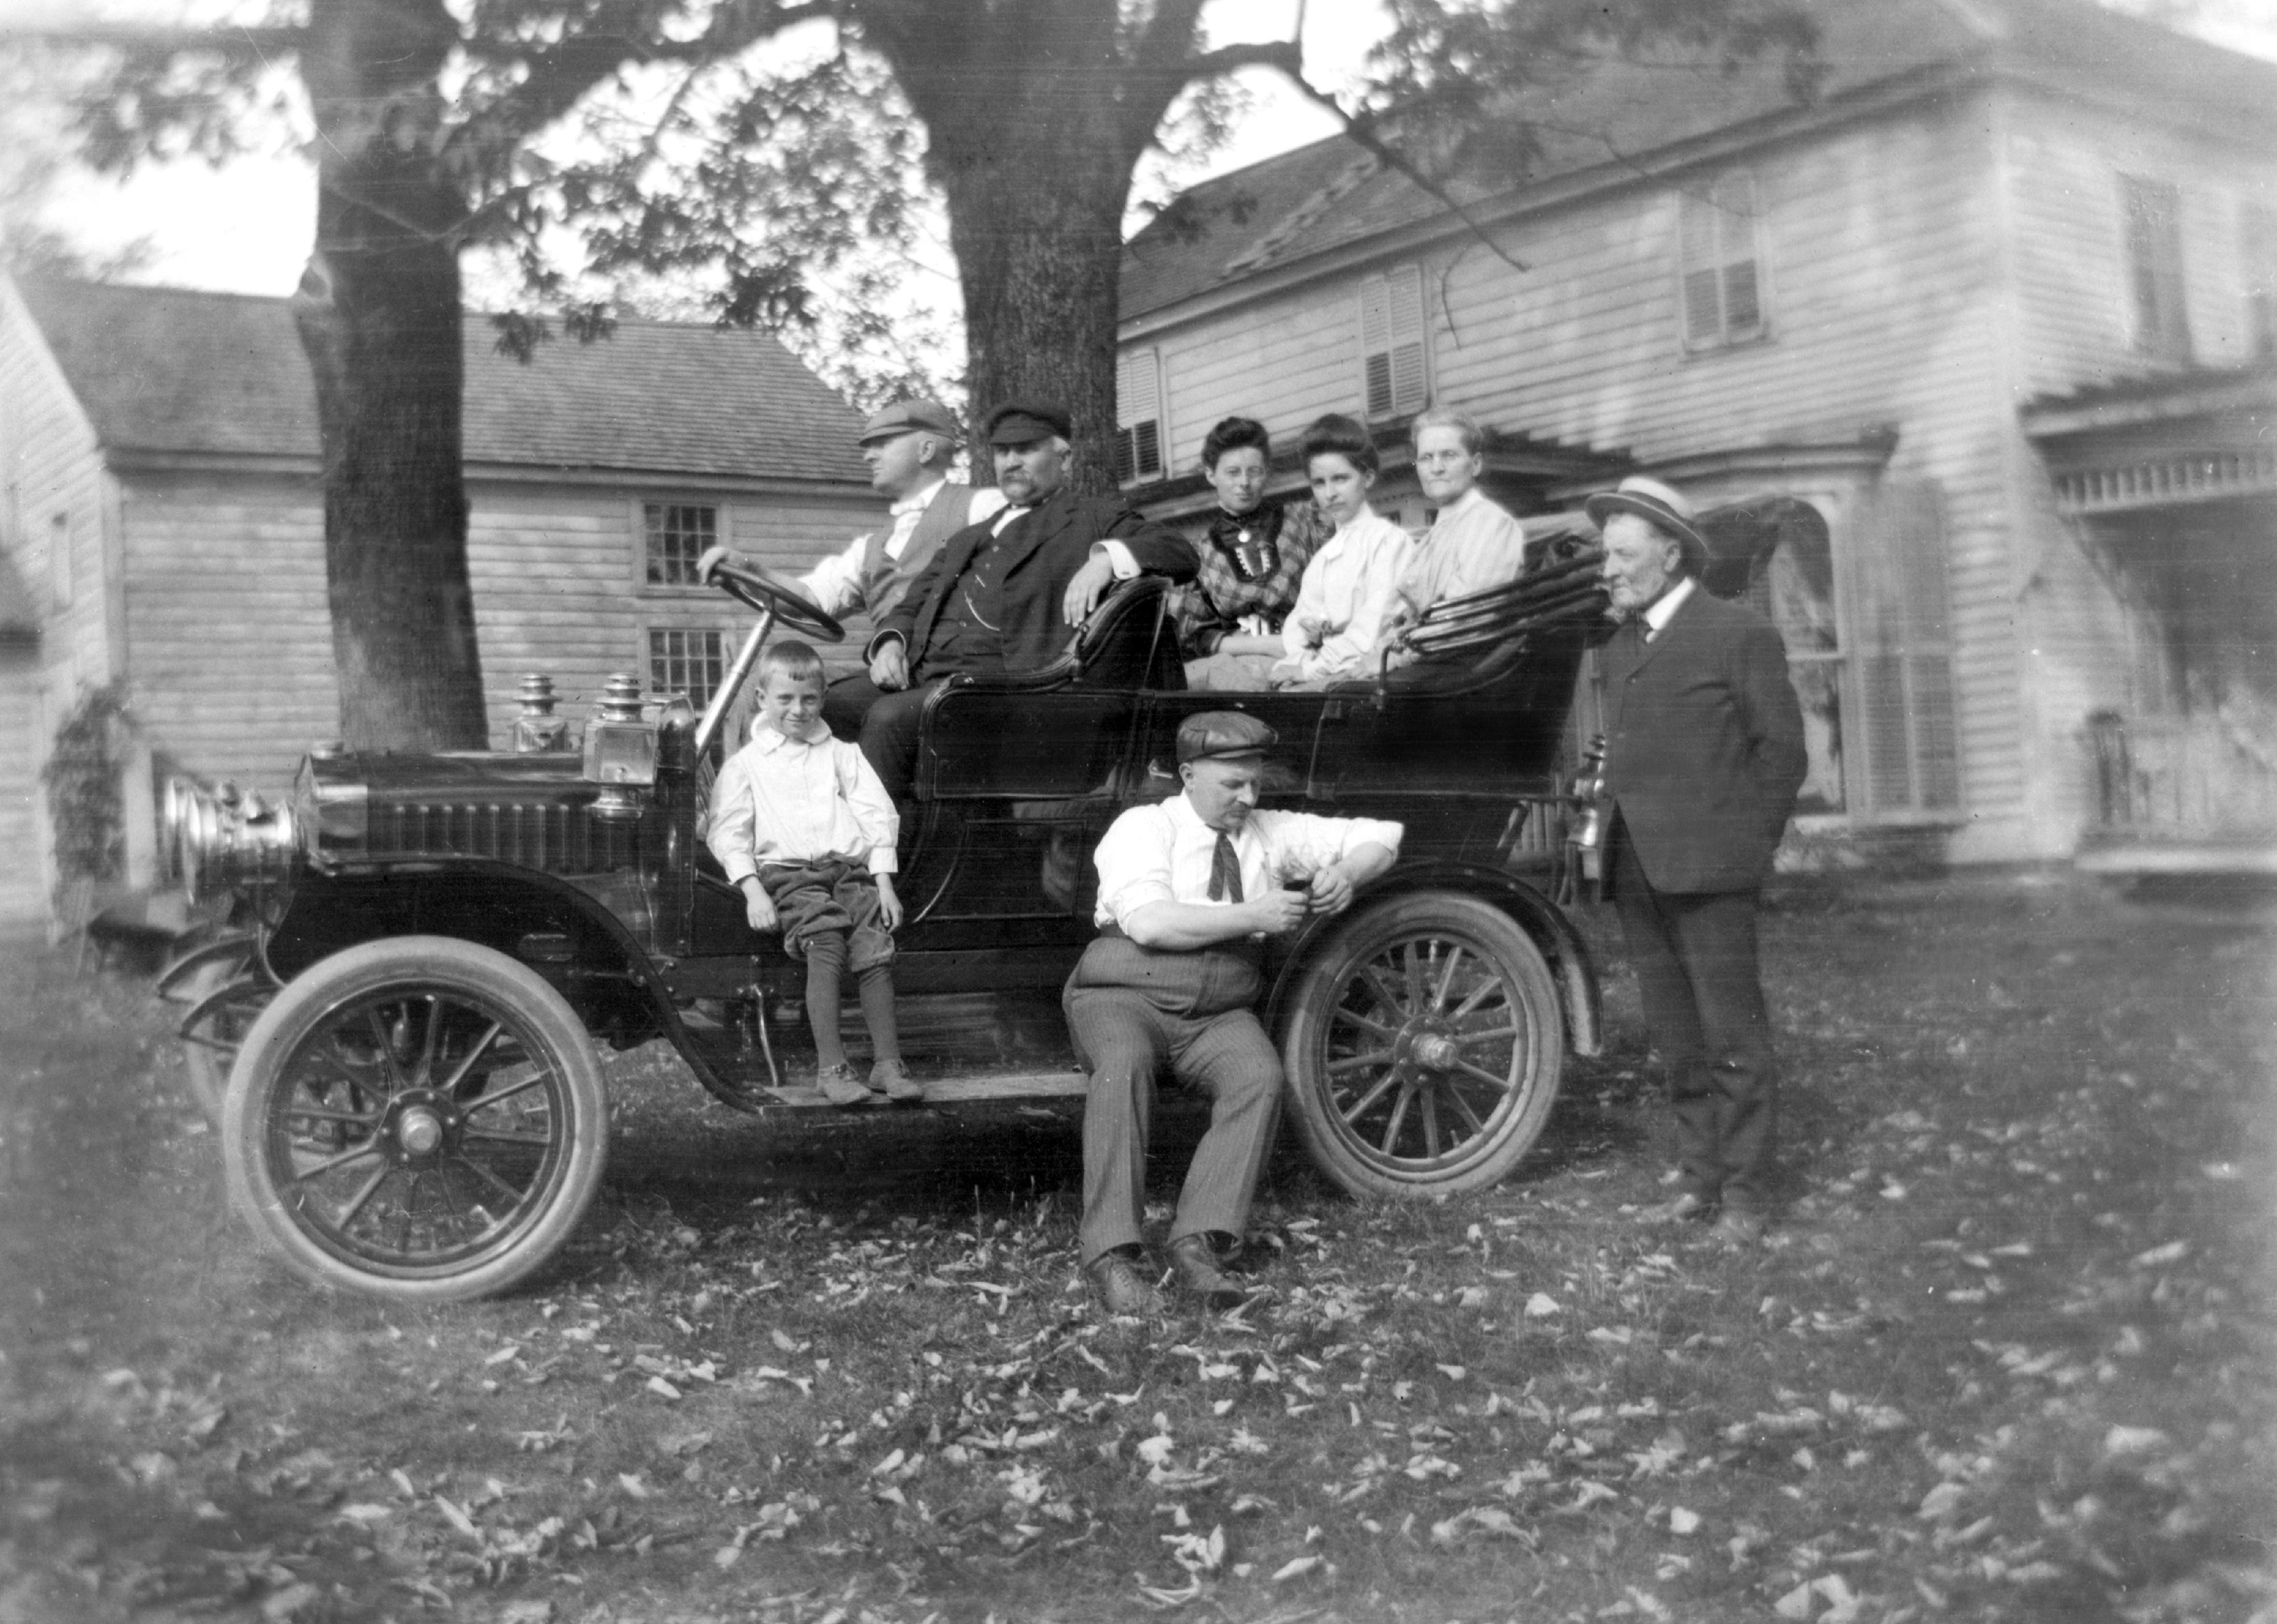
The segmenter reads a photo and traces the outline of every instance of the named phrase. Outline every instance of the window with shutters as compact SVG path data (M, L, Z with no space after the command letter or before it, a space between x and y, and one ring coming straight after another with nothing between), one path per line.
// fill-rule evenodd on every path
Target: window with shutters
M1159 353L1154 347L1125 352L1118 357L1116 394L1117 429L1116 445L1116 477L1118 484L1159 478L1164 474L1164 430Z
M648 586L701 586L697 567L704 553L720 541L718 508L710 504L642 503L644 563L642 578Z
M1694 350L1718 347L1760 338L1766 330L1766 303L1761 247L1761 223L1755 180L1749 170L1732 170L1717 178L1703 188L1679 193L1679 259L1680 316L1686 347Z
M2121 176L2121 207L2134 324L2133 344L2137 353L2177 364L2189 362L2191 347L2187 319L2182 245L2181 193L2174 185L2131 176Z
M1858 519L1845 536L1839 571L1828 538L1806 537L1783 543L1749 589L1748 599L1781 632L1804 721L1808 766L1796 808L1798 815L1839 813L1868 817L1952 811L1961 804L1942 527L1933 487L1898 480L1862 502Z
M1360 336L1362 416L1376 421L1408 416L1422 409L1428 399L1428 362L1421 271L1412 265L1362 282L1359 294Z
M1959 807L1961 797L1944 529L1937 490L1925 481L1885 480L1863 515L1852 569L1855 609L1851 628L1860 713L1855 742L1859 763L1851 781L1871 812L1949 811Z
M2258 361L2277 360L2277 210L2249 202L2242 208L2240 233L2241 281L2246 301L2246 329L2250 357Z

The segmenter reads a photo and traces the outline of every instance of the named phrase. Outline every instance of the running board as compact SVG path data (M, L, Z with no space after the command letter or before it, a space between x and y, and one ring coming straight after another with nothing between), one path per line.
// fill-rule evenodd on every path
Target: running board
M924 1107L941 1107L1002 1102L1082 1100L1086 1091L1086 1074L1071 1068L1044 1071L1008 1071L918 1079L925 1090ZM781 1087L763 1087L754 1092L775 1105L797 1109L841 1109L855 1115L887 1114L886 1109L868 1106L834 1107L811 1085L788 1085Z

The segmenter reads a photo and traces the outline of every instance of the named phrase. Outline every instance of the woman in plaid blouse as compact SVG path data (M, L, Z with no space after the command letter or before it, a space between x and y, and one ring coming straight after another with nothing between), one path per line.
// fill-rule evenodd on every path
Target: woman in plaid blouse
M1204 440L1201 463L1220 499L1210 521L1195 583L1178 591L1173 607L1191 687L1259 690L1267 686L1266 672L1281 653L1281 628L1298 595L1306 564L1333 528L1309 498L1299 497L1284 503L1265 497L1270 456L1270 438L1261 423L1231 416L1218 423Z

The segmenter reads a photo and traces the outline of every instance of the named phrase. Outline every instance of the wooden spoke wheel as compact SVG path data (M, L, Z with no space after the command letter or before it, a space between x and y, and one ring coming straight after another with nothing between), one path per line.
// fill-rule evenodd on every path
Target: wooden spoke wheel
M449 1301L504 1292L544 1265L568 1239L598 1187L605 1164L608 1124L599 1069L588 1034L563 1000L536 972L495 951L448 937L400 937L364 944L320 962L284 987L248 1033L232 1071L222 1122L230 1195L241 1214L290 1266L311 1279L402 1300Z
M1477 897L1453 892L1423 892L1391 898L1356 911L1316 952L1300 977L1288 1023L1284 1052L1294 1121L1309 1152L1322 1170L1354 1193L1436 1197L1489 1186L1511 1172L1538 1138L1554 1101L1564 1057L1564 1030L1555 982L1538 947L1508 915Z

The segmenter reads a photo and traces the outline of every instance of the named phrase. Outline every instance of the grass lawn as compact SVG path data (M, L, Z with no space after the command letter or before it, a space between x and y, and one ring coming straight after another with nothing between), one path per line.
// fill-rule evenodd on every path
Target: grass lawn
M223 1205L217 1157L148 988L17 944L0 972L0 1620L2277 1620L2277 956L2268 919L2127 903L2072 881L2016 879L1788 892L1766 919L1767 969L1788 1073L1792 1203L1764 1251L1740 1256L1633 1219L1663 1195L1664 1121L1645 1077L1634 995L1607 942L1613 1053L1573 1068L1550 1136L1504 1187L1435 1208L1356 1204L1283 1157L1252 1236L1270 1304L1235 1320L1101 1321L1075 1276L1073 1121L1027 1114L760 1132L648 1056L617 1066L616 1171L563 1266L535 1291L476 1307L411 1311L307 1290L266 1263Z

